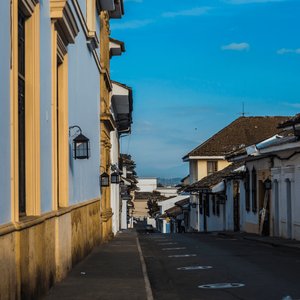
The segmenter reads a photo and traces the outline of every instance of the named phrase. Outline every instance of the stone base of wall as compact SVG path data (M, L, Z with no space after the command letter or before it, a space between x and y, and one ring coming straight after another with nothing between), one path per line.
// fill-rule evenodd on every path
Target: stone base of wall
M0 290L1 300L10 299L20 299L24 300L29 299L39 299L54 283L63 279L71 268L75 264L88 254L94 246L98 245L101 241L100 206L100 199L94 199L89 201L40 216L41 217L27 217L15 224L10 224L0 227L0 274L3 275L0 281Z

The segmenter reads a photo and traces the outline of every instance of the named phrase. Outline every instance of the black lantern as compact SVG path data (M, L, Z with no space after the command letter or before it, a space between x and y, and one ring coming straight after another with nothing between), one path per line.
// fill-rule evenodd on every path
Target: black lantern
M268 190L272 189L272 182L269 178L264 181L264 186L266 190Z
M90 156L90 143L88 138L82 134L82 131L80 127L76 125L74 126L69 127L69 131L74 128L77 128L79 131L79 135L76 136L73 140L73 153L74 159L88 159Z
M105 172L103 172L100 176L100 181L101 187L108 187L109 185L109 175Z
M111 175L111 183L115 184L119 184L120 182L120 177L118 173L119 172L113 172Z

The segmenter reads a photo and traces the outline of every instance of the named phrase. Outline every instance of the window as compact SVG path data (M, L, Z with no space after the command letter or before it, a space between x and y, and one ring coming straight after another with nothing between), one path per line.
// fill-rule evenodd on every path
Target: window
M245 186L245 205L246 211L250 212L250 176L248 168L246 171L244 184Z
M207 175L211 175L212 174L218 170L217 165L217 161L207 161Z
M255 214L257 211L257 174L255 168L253 168L252 173L252 210Z
M18 17L18 146L19 150L18 154L19 168L19 214L23 216L26 212L26 194L25 163L26 159L25 152L25 22L26 18L22 11L19 8Z

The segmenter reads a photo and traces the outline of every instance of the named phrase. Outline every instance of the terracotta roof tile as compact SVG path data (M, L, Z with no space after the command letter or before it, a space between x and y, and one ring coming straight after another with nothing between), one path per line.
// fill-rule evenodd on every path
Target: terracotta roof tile
M219 183L225 178L231 175L233 172L235 170L242 166L245 162L238 162L230 165L225 168L206 177L192 184L185 189L185 191L198 191L202 189L210 189L214 186Z
M259 142L281 132L282 130L277 128L279 123L287 120L290 117L282 116L271 116L259 117L240 117L221 130L210 138L183 157L184 160L190 156L223 156L226 154Z

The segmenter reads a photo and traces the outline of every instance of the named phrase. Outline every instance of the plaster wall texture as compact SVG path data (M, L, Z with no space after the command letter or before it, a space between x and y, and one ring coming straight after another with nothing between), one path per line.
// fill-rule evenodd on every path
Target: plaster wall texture
M147 199L143 200L135 200L134 203L134 211L133 216L137 218L144 219L142 218L147 218L148 214L147 201Z
M276 191L272 187L272 216L273 214L272 223L274 227L273 232L274 236L278 236L285 238L292 238L300 241L300 203L298 195L300 194L300 159L299 155L297 155L288 160L284 160L274 159L274 166L271 170L272 175L273 187L275 186L274 180L276 180L278 184L278 195L276 195ZM278 218L276 220L275 204L276 198L279 203ZM290 202L288 195L288 182L290 182L291 193L290 194ZM275 232L275 223L278 222L279 232ZM287 157L289 153L287 152L282 153L282 157ZM290 235L289 232L289 225L290 223Z
M111 191L111 205L113 214L112 219L112 229L114 234L115 234L119 231L120 227L120 191L119 184L112 184L110 185ZM110 133L111 145L112 143L111 154L111 163L113 164L117 164L118 166L119 148L119 144L118 135L117 131L113 131Z
M10 5L9 1L0 1L0 18L1 22L0 31L0 43L1 47L0 64L0 133L2 141L0 149L0 187L1 185L0 194L0 224L5 224L11 220L11 208L10 201L11 197L10 190L10 121L10 17Z
M70 149L69 166L69 203L74 204L83 201L99 197L100 193L99 181L100 135L100 123L99 119L100 113L100 74L93 57L91 53L87 48L86 39L80 24L80 30L77 36L74 44L68 46L68 77L69 84L68 88L69 104L69 126L77 125L81 127L83 134L90 139L90 143L91 155L89 159L79 160L75 160L73 157L72 141L74 137L69 138ZM79 25L80 23L75 13L76 20Z
M207 161L205 160L198 160L197 163L197 180L195 181L198 181L207 176Z
M157 189L157 179L155 178L138 178L138 180L137 187L141 189L140 190L139 192L152 192Z
M195 208L191 207L190 210L189 216L190 224L190 228L193 230L198 230L199 226L198 225L198 202L195 203L197 203L197 207ZM197 196L192 196L191 194L191 197L195 197Z
M40 163L41 167L41 208L42 214L52 210L52 174L51 172L52 168L52 143L51 101L52 103L51 94L51 87L52 77L50 71L52 67L51 60L51 27L50 14L49 1L40 1L40 127L41 132L40 141L40 151L41 159Z

